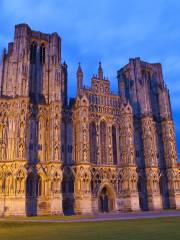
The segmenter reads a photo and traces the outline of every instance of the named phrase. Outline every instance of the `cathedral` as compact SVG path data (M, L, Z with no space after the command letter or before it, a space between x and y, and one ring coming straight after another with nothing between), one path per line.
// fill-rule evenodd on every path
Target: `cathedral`
M68 75L66 63L61 61L61 39L57 33L47 34L33 30L26 24L15 25L14 41L8 44L8 49L3 51L0 67L0 216L19 215L19 216L46 215L95 214L105 212L140 211L171 209L180 209L180 177L178 167L175 133L170 101L169 92L163 78L161 64L157 63L151 64L143 61L139 58L130 59L128 64L117 71L118 93L111 92L110 81L104 77L103 69L100 62L96 74L92 75L91 86L85 87L83 83L83 71L80 64L77 69L76 81L77 85L76 97L69 100L67 90Z

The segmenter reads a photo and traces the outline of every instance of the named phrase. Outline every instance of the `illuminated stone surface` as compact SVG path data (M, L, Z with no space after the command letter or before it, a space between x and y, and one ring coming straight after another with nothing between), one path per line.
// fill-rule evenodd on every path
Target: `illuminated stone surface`
M99 62L98 75L93 75L90 88L83 86L83 72L79 63L77 74L77 94L75 99L71 99L69 103L67 97L67 63L61 63L61 40L57 33L47 34L31 30L27 24L20 24L15 27L14 43L9 43L8 52L4 51L0 68L0 208L0 215L38 215L69 214L82 214L126 210L154 210L166 208L180 208L180 181L177 163L177 157L175 135L168 90L163 80L161 65L143 62L139 58L131 59L127 65L118 71L118 80L119 94L111 93L110 88L110 81L104 77L102 66Z

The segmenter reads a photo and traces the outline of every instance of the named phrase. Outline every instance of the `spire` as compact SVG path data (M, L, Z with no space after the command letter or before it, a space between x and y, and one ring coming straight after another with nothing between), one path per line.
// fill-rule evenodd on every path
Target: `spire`
M98 77L99 79L103 79L103 70L101 66L101 62L99 62L98 73Z
M83 86L83 71L82 70L80 62L78 65L77 74L77 96L80 92L80 88L81 90Z
M63 62L63 66L67 69L68 66L67 65L65 61Z
M80 62L78 63L77 76L83 76L83 74Z
M62 76L61 74L62 80L62 86L61 90L62 102L64 106L66 106L68 101L67 85L68 83L68 70L67 72L68 66L65 61L64 61L62 65Z

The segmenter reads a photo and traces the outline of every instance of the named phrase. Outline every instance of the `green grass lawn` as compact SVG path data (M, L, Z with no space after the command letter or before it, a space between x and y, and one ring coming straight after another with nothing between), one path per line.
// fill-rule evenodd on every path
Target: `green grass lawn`
M171 218L147 219L132 220L118 221L98 222L68 223L43 223L21 222L0 221L0 239L3 240L77 240L116 240L160 240L180 240L180 217L175 217Z

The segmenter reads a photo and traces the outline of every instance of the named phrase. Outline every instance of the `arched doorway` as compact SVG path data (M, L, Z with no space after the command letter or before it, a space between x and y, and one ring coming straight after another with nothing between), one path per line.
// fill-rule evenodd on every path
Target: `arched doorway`
M27 176L26 183L26 195L29 197L36 197L36 186L37 188L36 183L36 176L32 173L31 173Z
M114 207L114 201L113 194L111 194L109 190L106 186L102 188L99 195L99 211L103 213L113 211Z
M26 182L26 212L27 216L36 216L37 214L37 200L38 184L38 180L37 175L31 172L27 177Z
M160 179L159 183L161 196L162 198L163 209L169 209L170 207L169 197L168 188L167 178L165 176L161 176Z
M146 182L144 178L140 176L139 176L137 184L137 187L139 195L139 202L140 208L143 212L144 211L148 210L147 192L146 187Z
M74 213L74 178L72 176L68 176L68 177L64 175L62 183L62 203L63 211L64 215L73 215Z

